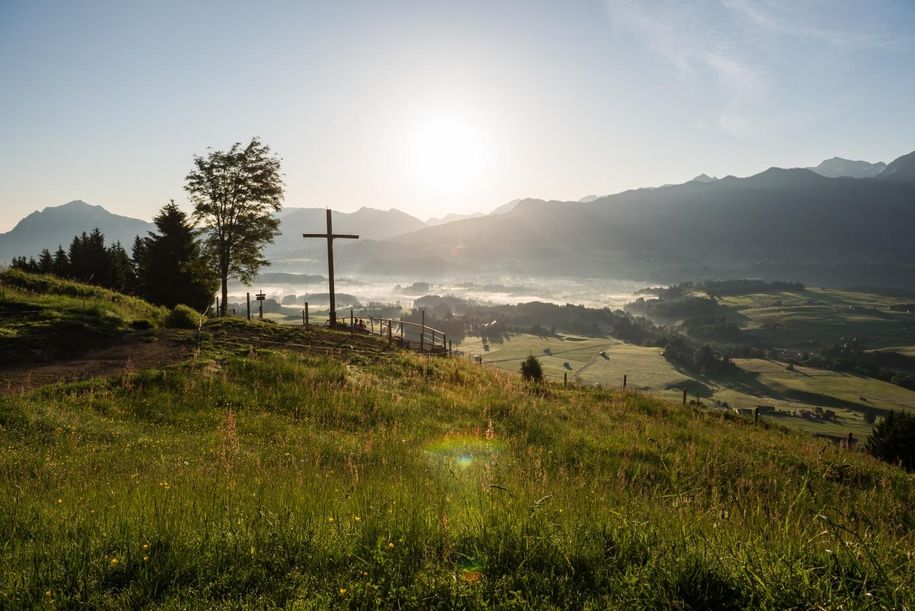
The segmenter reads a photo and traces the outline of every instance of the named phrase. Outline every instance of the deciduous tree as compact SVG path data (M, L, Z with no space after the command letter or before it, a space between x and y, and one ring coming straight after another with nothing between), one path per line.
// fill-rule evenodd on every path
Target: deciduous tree
M263 256L263 249L278 233L279 223L273 213L281 210L284 190L280 169L280 159L272 154L268 146L255 137L247 146L237 143L226 151L212 151L204 156L195 156L193 170L187 175L185 188L194 207L193 221L201 224L205 237L205 250L221 282L222 314L226 312L228 278L233 277L246 284L251 282L260 268L270 263Z

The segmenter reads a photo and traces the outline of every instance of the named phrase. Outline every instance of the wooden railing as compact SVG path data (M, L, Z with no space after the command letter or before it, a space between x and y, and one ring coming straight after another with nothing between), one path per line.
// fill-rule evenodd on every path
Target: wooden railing
M367 329L370 333L385 337L391 342L397 341L405 348L426 352L442 354L452 354L451 345L444 332L421 323L400 320L370 317Z

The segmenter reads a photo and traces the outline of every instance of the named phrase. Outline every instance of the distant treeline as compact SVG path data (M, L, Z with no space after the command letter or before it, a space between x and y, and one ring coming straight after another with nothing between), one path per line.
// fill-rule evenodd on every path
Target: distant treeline
M654 343L659 335L659 330L650 320L637 318L619 310L612 311L608 308L599 309L570 304L562 305L540 302L534 302L512 305L489 305L456 297L427 295L414 301L414 311L404 319L417 322L421 317L419 309L425 309L426 323L442 330L456 338L462 338L467 335L479 335L485 337L496 337L505 333L516 332L531 333L539 335L554 335L558 332L597 336L608 335L636 344Z
M154 220L159 232L143 237L137 236L129 256L119 242L106 246L104 234L97 228L75 236L66 251L60 244L53 254L46 247L37 258L14 257L11 267L34 273L43 273L105 287L116 291L141 297L153 303L169 307L184 304L201 311L207 308L216 289L216 277L208 265L195 232L186 215L172 202L165 206Z
M136 286L136 276L132 261L119 242L106 247L104 235L97 227L89 233L83 232L72 239L68 251L59 244L53 255L48 248L42 250L38 258L13 257L10 267L34 273L50 274L104 287L121 292L133 292Z
M886 381L915 391L915 358L896 352L870 352L858 338L850 338L841 338L836 344L811 353L801 354L799 358L790 359L793 363L822 369L853 373Z
M641 290L640 293L655 295L662 299L668 299L686 296L698 292L703 292L713 297L782 292L795 292L805 290L805 285L799 282L779 281L768 281L756 279L730 279L728 280L710 280L695 282L685 282L668 287L654 287Z

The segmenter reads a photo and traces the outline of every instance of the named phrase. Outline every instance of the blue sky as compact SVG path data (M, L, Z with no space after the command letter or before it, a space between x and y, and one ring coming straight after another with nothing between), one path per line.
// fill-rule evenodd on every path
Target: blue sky
M915 149L915 2L823 0L578 1L460 2L53 2L0 0L0 232L33 210L79 198L126 215L149 218L171 197L184 204L183 180L195 154L259 136L284 158L288 205L354 210L360 207L397 208L423 218L449 212L486 211L519 196L567 199L689 179L698 173L748 175L773 166L806 166L833 155L884 162Z

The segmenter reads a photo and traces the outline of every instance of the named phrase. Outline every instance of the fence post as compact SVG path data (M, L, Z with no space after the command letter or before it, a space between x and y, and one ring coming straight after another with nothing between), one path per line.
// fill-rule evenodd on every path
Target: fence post
M685 406L687 402L687 389L684 388L683 390L682 401L683 405Z
M424 345L425 323L425 314L424 310L421 310L421 323L420 346L420 353L424 352Z
M309 326L309 306L308 301L304 302L304 308L305 324L306 330Z
M627 374L624 374L623 379L623 390L626 390L627 386Z
M246 302L247 316L247 320L251 320L250 296L250 292L246 292Z
M390 345L392 341L392 321L388 319L387 323L388 329L388 344Z
M564 386L567 386L568 380L568 376L567 372L564 372Z
M453 356L453 351L452 344L451 340L448 340L448 350L449 356Z

